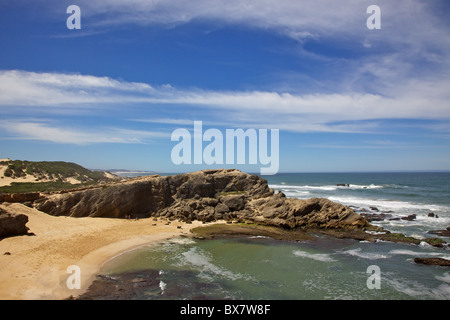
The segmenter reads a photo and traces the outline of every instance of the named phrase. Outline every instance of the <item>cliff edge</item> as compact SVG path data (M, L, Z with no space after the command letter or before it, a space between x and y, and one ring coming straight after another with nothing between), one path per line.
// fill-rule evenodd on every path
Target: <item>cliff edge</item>
M55 216L89 217L162 217L187 221L197 220L206 222L218 220L264 224L291 229L297 227L361 229L371 226L368 221L348 207L325 199L315 198L307 200L289 199L269 188L267 181L256 175L252 175L233 169L222 169L218 170L207 170L171 176L149 176L83 190L75 190L46 195L32 203L37 209Z

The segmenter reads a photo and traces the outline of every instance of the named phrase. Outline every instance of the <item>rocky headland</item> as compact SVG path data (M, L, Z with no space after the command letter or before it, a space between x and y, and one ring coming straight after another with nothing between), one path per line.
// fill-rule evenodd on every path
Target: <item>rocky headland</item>
M306 200L288 198L282 193L269 188L267 181L257 175L252 175L233 169L220 169L218 170L207 170L170 176L153 175L100 185L47 193L28 194L24 197L3 195L1 201L24 202L29 206L53 216L88 217L127 218L134 219L152 217L185 222L198 221L208 222L222 220L235 226L198 231L203 237L245 233L255 234L255 228L259 228L259 232L268 232L278 239L301 239L308 238L308 233L320 233L339 238L350 238L371 241L381 240L419 244L423 240L435 246L445 246L445 242L438 238L421 240L390 232L373 225L363 216L357 213L350 207L322 198L314 198ZM273 227L270 231L266 227Z

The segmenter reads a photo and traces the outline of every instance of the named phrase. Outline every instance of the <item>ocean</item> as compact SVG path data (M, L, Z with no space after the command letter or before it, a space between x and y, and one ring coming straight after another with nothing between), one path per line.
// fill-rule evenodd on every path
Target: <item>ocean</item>
M107 262L101 270L101 281L128 288L122 296L100 293L93 299L137 299L160 300L184 299L285 300L450 300L450 268L416 264L413 260L417 257L438 257L450 259L450 250L433 247L424 242L419 245L391 243L381 241L374 243L349 239L340 240L326 236L318 236L315 241L292 242L275 240L263 237L250 237L204 240L185 238L171 239L158 244L147 245L124 253ZM289 197L304 199L316 197L322 197L350 206L357 212L379 215L386 214L387 219L371 222L393 232L398 232L421 239L427 237L439 237L428 232L432 230L445 230L450 224L450 173L296 173L290 174L285 173L266 177L271 188L284 193ZM400 218L415 215L414 219L406 220ZM440 237L449 242L450 238Z

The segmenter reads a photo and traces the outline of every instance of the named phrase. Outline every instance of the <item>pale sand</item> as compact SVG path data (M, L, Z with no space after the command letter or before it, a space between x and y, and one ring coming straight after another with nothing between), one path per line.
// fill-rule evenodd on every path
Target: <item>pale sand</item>
M175 220L169 225L165 225L166 221L161 220L155 221L151 218L136 220L101 218L88 218L54 217L20 204L8 204L8 209L23 213L29 217L29 221L26 225L34 235L17 236L0 240L0 299L28 300L49 299L64 299L71 296L75 297L85 292L100 270L104 262L123 252L142 245L184 235L189 235L192 228L202 224L198 220L189 225ZM81 273L81 289L67 289L67 280L72 274L67 272L67 268L72 265L80 266ZM4 255L7 251L11 255ZM176 228L181 225L181 229Z

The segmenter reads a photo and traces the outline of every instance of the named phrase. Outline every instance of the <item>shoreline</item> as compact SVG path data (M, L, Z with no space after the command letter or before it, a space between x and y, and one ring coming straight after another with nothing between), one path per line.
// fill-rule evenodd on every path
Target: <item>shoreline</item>
M77 218L61 216L55 217L20 204L1 205L8 210L26 214L30 218L26 225L29 229L28 235L5 238L0 241L0 300L61 300L79 296L87 290L105 263L124 252L147 244L154 243L175 237L192 235L190 229L200 226L203 222L195 221L190 224L178 221L172 221L168 226L166 220L150 218L134 220L111 218L93 218L89 217ZM73 274L67 272L67 267L75 265L80 268L80 275L81 285L80 289L67 289L67 279Z

